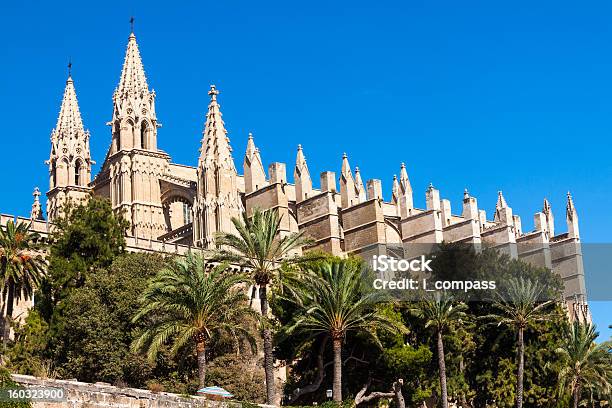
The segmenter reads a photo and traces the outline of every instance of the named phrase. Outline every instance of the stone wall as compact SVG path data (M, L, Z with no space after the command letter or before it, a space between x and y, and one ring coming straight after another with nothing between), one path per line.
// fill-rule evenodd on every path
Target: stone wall
M195 396L191 397L186 397L175 394L162 392L156 393L146 390L130 388L120 388L104 383L97 383L93 384L69 380L41 379L31 376L12 374L14 381L26 387L46 387L63 388L67 399L63 402L33 402L33 408L102 408L193 408L197 407L216 408L240 408L241 404L237 402L214 401Z

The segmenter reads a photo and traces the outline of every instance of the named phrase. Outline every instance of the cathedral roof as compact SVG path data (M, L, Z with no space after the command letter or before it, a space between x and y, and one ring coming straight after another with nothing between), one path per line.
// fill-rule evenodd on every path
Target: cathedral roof
M58 119L54 132L57 137L62 137L66 135L73 135L85 132L79 108L73 81L70 75L67 79Z
M135 35L132 32L129 37L124 63L119 83L115 92L119 96L132 93L148 92L148 86L142 61Z

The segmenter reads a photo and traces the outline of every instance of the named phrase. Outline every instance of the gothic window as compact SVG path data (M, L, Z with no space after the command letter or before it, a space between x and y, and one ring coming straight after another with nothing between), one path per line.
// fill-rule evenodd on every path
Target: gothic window
M81 185L82 181L82 162L78 159L75 164L74 180L74 184L78 186Z
M69 184L69 179L68 174L69 168L69 164L67 159L63 159L58 169L57 170L57 179L58 185L65 186Z
M191 207L188 203L184 202L183 203L183 214L184 224L187 224L192 222L192 216Z
M143 121L141 125L141 130L140 134L141 142L141 148L144 149L148 149L149 147L147 138L148 130L147 122Z
M56 171L57 172L56 166L56 162L54 159L52 162L51 177L52 181L51 188L52 188L56 187L57 181Z

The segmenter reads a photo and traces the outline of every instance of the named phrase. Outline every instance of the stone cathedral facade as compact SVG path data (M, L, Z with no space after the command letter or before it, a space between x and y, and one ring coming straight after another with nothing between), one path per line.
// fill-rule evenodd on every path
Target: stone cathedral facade
M72 77L67 80L57 124L51 133L51 148L48 163L47 221L43 220L37 191L31 217L34 229L46 234L67 200L84 201L92 194L109 198L116 212L122 212L130 223L127 241L130 250L184 253L192 247L212 248L216 231L232 231L231 218L257 208L277 210L282 217L281 235L301 230L315 240L314 247L337 255L373 253L381 254L400 249L408 257L413 247L444 242L461 242L495 246L515 257L548 267L559 273L565 282L565 299L576 309L588 314L577 210L569 193L565 210L566 232L557 233L553 212L547 200L543 200L543 208L535 214L535 230L523 231L520 217L514 213L502 193L498 194L495 212L491 220L466 189L460 210L452 212L450 201L440 197L440 193L432 184L425 190L426 208L416 208L413 203L413 190L405 164L399 166L399 178L393 176L391 201L384 201L382 180L375 179L363 181L358 167L352 167L346 154L339 160L340 172L324 171L317 181L309 171L304 150L298 145L295 164L288 169L285 163L272 163L265 167L252 135L248 136L239 173L234 156L240 156L232 149L219 104L219 91L212 85L197 167L176 164L160 147L172 142L161 133L155 105L156 93L149 87L136 38L132 32L129 37L119 83L113 95L112 117L109 123L109 147L98 174L93 177L89 143L90 135L82 122Z

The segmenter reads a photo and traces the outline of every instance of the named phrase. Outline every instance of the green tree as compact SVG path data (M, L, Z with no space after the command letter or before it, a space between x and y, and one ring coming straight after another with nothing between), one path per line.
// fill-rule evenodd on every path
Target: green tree
M29 311L28 316L24 319L23 324L19 325L15 330L15 337L14 344L7 351L6 356L8 360L8 367L14 371L22 374L31 375L37 375L41 374L37 370L45 361L45 354L48 342L47 334L48 330L48 324L40 315L37 310L34 309Z
M280 238L280 230L281 218L276 211L271 210L263 211L256 208L250 218L244 213L242 219L231 218L237 233L219 233L216 237L215 243L220 248L215 255L215 259L227 261L240 265L251 271L251 277L258 286L262 319L262 330L264 358L264 367L266 379L267 404L276 404L275 397L272 333L267 319L268 313L268 298L267 289L277 278L281 264L298 261L299 257L291 257L292 253L310 242L300 233L293 233Z
M130 352L129 348L136 332L144 328L144 322L132 323L132 318L140 306L139 297L145 290L150 279L166 265L164 259L160 255L141 253L119 255L108 268L98 268L90 272L82 287L74 288L66 294L63 304L61 318L65 323L59 331L54 332L52 355L56 366L62 376L91 382L102 381L113 383L124 383L134 386L143 386L154 373L155 366L140 355Z
M59 330L63 322L60 317L64 299L72 289L83 286L89 274L99 268L106 268L110 266L114 259L125 251L125 235L129 224L122 216L115 214L108 200L100 197L91 197L86 204L75 205L71 202L68 203L61 218L56 222L54 230L50 237L49 260L49 270L41 288L37 307L45 319L51 322L51 331Z
M226 354L212 360L209 365L207 376L210 384L214 384L223 385L223 387L234 395L234 399L241 401L246 401L254 403L264 403L266 398L265 390L261 385L265 380L265 374L263 368L258 365L245 355Z
M595 339L599 336L592 324L575 321L566 331L566 337L561 347L556 350L563 362L563 367L559 373L559 391L563 393L566 389L572 394L573 408L578 408L581 398L582 392L587 389L596 389L603 395L609 394L612 389L612 357L606 345L595 345Z
M15 388L23 388L18 385L12 378L10 372L4 367L0 367L0 389ZM30 400L19 400L14 402L1 402L0 406L4 408L31 408L32 404Z
M174 259L168 267L159 272L142 295L141 300L142 307L131 321L136 322L149 317L149 324L133 344L132 350L146 350L149 360L154 361L160 349L165 343L172 342L171 354L175 354L184 347L194 344L197 356L199 386L205 386L206 374L206 352L207 343L220 334L225 333L235 338L247 339L254 347L254 339L249 330L249 317L253 316L253 311L248 305L247 298L241 285L247 282L245 275L229 273L226 265L221 265L208 270L211 265L199 254L189 254L184 258Z
M518 365L517 376L516 407L523 408L524 363L525 350L524 333L527 328L530 324L546 321L551 318L551 313L548 308L553 302L549 300L542 301L542 296L545 288L529 279L519 278L517 279L509 279L504 292L496 292L497 298L493 306L499 310L499 313L485 316L486 319L491 319L495 321L500 325L505 325L517 330Z
M465 304L461 303L456 304L451 296L444 292L436 292L434 295L424 298L413 308L413 313L419 318L424 320L426 329L430 327L434 329L436 333L436 338L439 372L439 377L441 392L441 400L443 408L448 408L448 398L446 368L443 337L444 333L452 323L466 317L464 312L467 308Z
M40 284L46 265L41 250L38 234L30 231L30 225L22 222L16 224L10 219L5 228L0 228L0 282L3 299L6 309L6 317L3 321L3 342L6 347L8 341L13 314L15 301L23 298L31 298L35 290Z
M333 401L342 402L342 348L348 332L357 331L371 335L378 345L377 331L396 333L404 332L408 330L400 323L391 319L380 310L379 305L390 300L383 292L370 290L361 285L363 276L358 264L342 261L324 263L316 270L301 277L301 283L290 291L293 300L298 310L295 320L286 330L287 334L305 332L311 337L324 334L331 338L333 347Z

